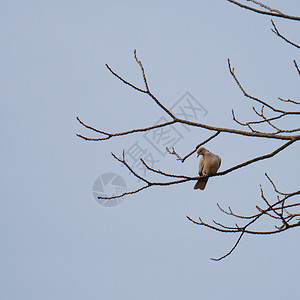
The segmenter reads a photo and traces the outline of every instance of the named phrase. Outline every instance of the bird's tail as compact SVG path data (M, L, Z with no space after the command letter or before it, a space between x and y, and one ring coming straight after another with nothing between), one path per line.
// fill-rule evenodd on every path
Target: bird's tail
M200 179L197 181L194 187L194 189L199 189L204 190L208 180L208 177L205 178L201 179Z

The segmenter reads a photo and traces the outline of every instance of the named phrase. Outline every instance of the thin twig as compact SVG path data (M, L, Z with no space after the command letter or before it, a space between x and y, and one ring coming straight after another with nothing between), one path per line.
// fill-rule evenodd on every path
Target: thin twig
M90 141L100 141L107 140L113 137L128 135L133 133L137 133L141 132L150 131L154 129L165 127L176 123L177 121L175 120L159 124L152 126L125 131L124 132L110 133L103 131L97 129L84 123L83 120L82 122L78 116L77 119L81 125L82 125L86 128L100 134L106 135L105 137L99 138L89 138L85 136L78 134L76 135L79 137L85 140Z
M235 69L231 65L230 59L228 57L228 67L231 74L241 91L243 92L244 96L257 102L267 107L275 112L280 113L298 115L300 115L300 111L284 111L280 109L277 109L272 106L266 102L256 97L252 96L246 92L242 85L238 79L235 74Z
M225 175L236 170L257 162L273 157L300 139L300 135L290 135L300 130L300 128L296 128L288 130L284 129L272 122L284 117L294 115L300 115L300 111L287 111L279 109L264 101L247 93L235 74L234 70L228 58L228 64L229 70L239 88L243 92L244 96L262 105L260 111L253 107L254 112L262 120L243 123L237 119L233 110L232 112L234 121L240 125L247 127L249 131L235 130L237 129L218 127L177 118L173 113L164 106L162 102L153 95L150 90L144 68L142 63L138 58L135 49L134 57L141 70L145 86L145 90L136 86L123 78L115 72L107 65L108 70L115 76L125 84L140 92L148 95L172 120L167 122L152 126L114 133L103 131L86 124L78 118L78 122L87 129L101 135L99 138L89 138L78 134L79 137L89 141L102 141L115 137L127 135L140 132L144 132L178 123L214 131L214 134L207 139L196 146L197 147L183 158L173 149L166 148L169 153L176 156L178 160L183 162L194 153L201 146L215 138L222 132L251 137L271 138L272 139L285 140L285 143L271 152L248 160L215 174L195 177L168 173L151 167L146 163L144 159L140 159L146 169L167 179L167 181L151 181L142 176L131 167L126 160L124 149L121 158L112 153L113 157L127 168L135 177L143 182L143 186L116 196L106 197L98 197L101 199L113 199L141 192L141 191L154 186L169 186L210 177ZM218 258L212 258L212 260L218 261L230 255L236 248L240 242L244 234L261 235L267 235L280 233L288 229L300 226L299 213L293 213L293 209L300 207L300 203L286 203L293 197L300 195L300 190L290 193L284 193L279 191L274 182L267 174L265 174L272 186L277 196L277 200L273 203L268 199L263 190L262 186L260 187L262 199L266 208L262 208L256 204L257 210L255 214L249 215L245 215L234 213L231 208L227 211L217 204L221 212L228 216L232 217L241 222L246 224L242 225L235 223L231 226L225 225L213 219L211 224L204 222L200 217L198 222L187 216L190 221L198 225L201 225L210 229L225 233L238 233L239 237L231 249L224 255ZM252 230L252 225L263 217L267 217L280 224L275 224L272 230ZM279 11L271 8L260 2L252 0L247 0L270 11L263 14L275 15L279 17L290 18L291 16L284 15ZM276 132L264 132L258 130L252 126L264 123L269 124ZM226 0L232 3L253 11L263 13L255 9L242 5L235 1ZM265 108L270 110L277 115L270 117L265 112ZM299 105L299 101L278 99L284 102L289 102ZM274 31L277 35L281 35L272 20ZM295 67L300 75L299 67L294 59ZM284 135L281 133L289 133L289 135Z
M192 151L184 157L182 159L181 157L175 150L173 146L172 148L172 152L167 146L166 149L171 155L175 155L177 158L177 160L179 160L183 163L186 159L196 152L196 150L200 147L204 145L216 137L220 134L220 131L217 131L217 132L204 141L197 145L193 151Z
M231 250L224 255L218 258L209 258L214 261L219 261L225 258L231 254L232 254L232 253L236 248L240 242L240 241L243 236L245 232L242 232L238 239L237 240L235 244L231 249Z
M227 0L227 1L236 5L240 7L260 14L273 16L281 18L289 19L291 20L300 21L300 17L296 16L287 15L282 13L280 14L276 12L272 12L260 10L249 6L245 5L233 0Z
M298 65L295 59L294 61L293 61L295 66L297 70L299 75L300 75L300 70Z
M283 14L282 12L276 9L274 9L260 2L253 0L245 0L251 2L260 6L263 8L264 8L272 12L274 12L278 14Z
M218 261L223 259L231 254L236 248L240 242L244 234L265 235L276 234L282 232L291 228L299 227L300 225L299 219L292 223L290 222L295 219L299 214L293 214L287 211L287 208L295 207L299 207L300 203L295 203L287 205L285 203L287 199L295 196L300 194L300 190L295 192L289 193L285 193L279 192L275 184L266 173L266 176L273 186L274 190L277 194L283 195L283 199L277 196L277 201L272 204L268 201L264 194L262 187L260 187L261 191L261 197L267 206L264 210L257 205L256 207L260 213L253 215L249 216L245 216L233 213L231 208L229 206L229 212L225 210L218 204L218 208L227 215L240 219L248 220L248 223L240 227L236 222L234 227L232 226L228 226L214 220L212 220L214 225L204 222L199 216L199 221L195 221L195 220L188 216L187 217L190 221L198 225L201 225L213 230L226 233L240 233L240 235L233 247L224 255L218 258L212 258L212 260ZM253 224L257 222L262 216L267 216L278 221L279 219L283 224L280 226L275 225L275 230L261 231L263 230L249 230L248 228Z
M297 141L293 139L292 139L278 148L272 152L268 154L257 157L254 158L242 163L230 168L226 170L215 174L210 176L217 176L224 175L237 169L241 168L258 161L273 157L275 155L289 146L295 142Z
M292 104L300 105L300 102L294 100L288 99L284 99L280 97L278 97L279 100L285 102L294 103ZM300 72L299 73L300 75Z
M273 20L271 20L271 22L273 26L273 28L271 28L271 31L277 35L279 37L288 43L295 47L299 49L300 47L299 45L289 40L284 36L280 33L275 24Z

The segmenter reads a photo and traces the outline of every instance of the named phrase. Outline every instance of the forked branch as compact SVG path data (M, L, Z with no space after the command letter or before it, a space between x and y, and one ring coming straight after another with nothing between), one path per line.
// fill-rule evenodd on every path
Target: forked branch
M229 206L228 211L224 210L217 202L217 205L221 212L234 218L234 225L228 226L222 223L212 220L212 224L205 222L199 216L199 222L188 216L186 217L195 224L203 226L224 233L233 233L238 234L238 238L233 247L224 255L218 258L210 258L213 260L219 261L230 255L235 250L244 234L261 235L267 235L279 233L287 230L291 228L299 227L300 225L299 213L291 212L290 209L294 209L300 207L300 202L294 202L288 205L287 200L300 195L300 190L294 192L286 193L279 191L275 184L271 179L268 174L265 174L274 189L276 195L274 203L270 203L265 196L262 186L260 186L261 193L261 197L266 205L266 207L262 209L260 206L256 206L258 213L250 215L235 214ZM281 225L273 224L274 228L273 230L254 230L250 229L253 224L263 217L269 217L270 220L274 220ZM243 225L239 225L235 222L239 221L246 221Z
M224 176L234 171L260 161L273 157L293 144L300 140L299 128L285 128L277 122L300 115L300 110L294 110L282 109L268 101L263 100L248 93L237 76L229 58L228 63L229 71L238 87L246 98L262 107L251 107L257 119L244 122L238 119L234 110L232 110L233 121L246 130L214 126L198 122L194 122L180 118L169 109L151 92L143 64L137 56L136 50L134 50L134 58L140 69L143 77L144 87L140 87L123 78L108 65L105 66L114 76L126 85L141 93L148 95L155 105L167 115L169 120L160 124L151 126L131 129L114 133L96 128L85 123L77 116L78 122L86 129L94 133L98 137L89 137L78 133L77 136L87 141L103 141L136 133L146 132L176 124L181 124L213 132L210 137L198 144L183 157L172 146L172 149L167 148L168 153L174 156L183 163L195 153L198 148L217 138L221 134L232 134L241 136L281 140L285 142L269 153L249 159L213 175L195 176L180 174L174 174L156 169L148 165L144 159L140 160L144 167L160 179L152 181L141 175L127 162L124 149L121 158L112 153L113 157L127 168L143 185L139 188L111 197L98 197L102 199L114 199L138 193L148 188L156 186L170 186L209 177ZM265 174L274 189L275 201L270 202L260 186L261 196L265 207L256 205L256 213L249 215L237 214L229 207L227 211L217 203L218 207L221 212L235 220L234 225L229 226L214 220L210 223L205 222L199 216L199 221L186 216L191 222L223 233L232 233L238 235L236 242L226 254L218 258L211 258L217 261L221 260L230 255L238 246L243 236L250 234L274 234L282 232L288 229L300 226L299 211L300 202L293 200L300 195L300 190L288 193L281 192L269 176ZM287 15L258 1L252 0L246 0L263 9L259 9L242 4L238 1L226 0L245 9L261 14L293 20L300 21L299 17ZM264 218L274 221L273 230L265 229L259 230L253 229L252 225ZM280 33L272 19L273 32L293 47L300 48L298 44L292 42ZM300 101L277 97L281 102L294 105L299 109ZM293 61L299 76L300 71L296 60ZM269 131L262 130L261 125L268 125Z
M167 148L168 153L174 156L183 163L195 153L198 147L203 146L219 136L220 133L234 134L244 136L276 139L285 141L285 143L269 153L247 160L229 168L212 175L196 176L182 175L174 174L150 167L143 158L141 162L147 170L159 176L159 180L151 181L141 175L133 169L126 160L125 151L123 151L122 158L117 157L113 152L113 157L127 168L137 179L141 181L142 186L138 188L119 195L108 197L98 197L101 199L113 199L138 193L150 187L167 186L194 181L207 177L223 176L241 168L248 166L252 164L275 156L280 152L300 140L300 134L294 134L300 130L300 128L288 129L281 129L275 122L290 116L296 116L300 115L300 111L296 110L291 111L278 108L268 102L249 94L245 89L237 77L229 59L228 64L229 71L238 87L246 98L261 105L260 111L253 107L254 114L261 119L253 121L242 122L237 119L234 111L232 111L234 121L239 125L248 128L248 131L237 130L233 128L225 128L194 122L179 118L170 111L150 90L143 65L137 56L136 51L134 51L134 57L142 72L145 88L140 88L120 76L107 65L107 67L111 73L125 84L142 93L148 94L155 104L169 116L171 120L157 125L134 129L121 132L112 133L94 128L96 127L88 125L78 118L78 122L85 128L101 136L97 138L86 137L80 134L77 135L87 141L103 141L111 138L149 131L179 123L215 132L210 137L195 146L194 149L183 157L176 151L174 147L171 149ZM237 233L238 237L233 247L224 255L218 258L211 258L214 260L220 260L231 254L236 248L245 234L273 234L281 232L291 228L299 226L299 220L300 214L291 210L299 207L300 203L297 202L287 203L287 200L299 195L300 191L289 193L280 192L270 177L266 174L268 179L272 185L277 196L276 201L271 204L267 199L261 186L261 197L267 207L256 206L258 213L250 215L235 214L230 207L228 211L217 204L221 212L246 223L242 225L235 224L230 227L212 219L212 224L203 221L200 217L198 222L190 217L187 218L194 223L220 232L229 233ZM256 231L251 229L253 224L262 217L266 217L280 223L274 225L275 230ZM252 128L258 126L265 123L268 124L274 132L266 132ZM298 101L289 99L277 98L282 102L287 103L291 103L297 106L300 105ZM270 117L266 114L265 109L267 109L275 115ZM295 62L298 71L298 66Z
M273 20L271 20L271 22L273 26L273 28L271 29L273 33L274 33L279 37L289 44L299 49L300 49L300 45L297 44L293 42L288 39L283 35L280 33L275 24Z

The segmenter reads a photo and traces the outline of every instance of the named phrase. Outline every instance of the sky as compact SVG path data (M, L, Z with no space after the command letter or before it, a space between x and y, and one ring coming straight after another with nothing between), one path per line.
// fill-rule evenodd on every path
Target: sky
M299 249L298 228L271 236L246 236L232 255L217 263L209 258L221 256L231 249L236 239L233 235L219 233L193 224L187 220L186 215L196 219L200 216L206 221L219 220L231 225L235 221L222 215L216 206L217 202L240 213L253 214L256 205L263 205L258 187L261 183L270 200L276 198L264 174L268 173L282 191L298 191L299 167L297 144L293 145L275 157L222 176L210 179L204 191L193 190L194 182L173 186L147 189L137 194L128 196L109 207L94 198L93 191L99 191L103 183L108 196L114 191L114 178L117 186L131 190L142 185L110 155L112 151L119 157L124 149L128 154L138 144L157 169L197 177L198 159L194 154L183 164L164 152L164 148L152 141L153 135L135 134L100 142L87 142L77 137L75 133L97 137L78 123L75 117L96 128L113 132L152 125L169 118L149 97L123 84L106 69L106 63L127 80L143 88L141 72L133 57L134 48L144 66L151 91L167 108L178 107L188 98L198 107L197 121L217 126L239 128L232 120L231 108L242 121L253 119L252 103L242 95L229 73L227 63L229 57L238 77L249 93L280 106L276 97L299 99L299 77L293 65L293 58L300 62L299 51L285 43L271 32L271 19L237 7L224 0L212 1L197 0L179 1L6 1L1 4L0 20L1 86L1 205L0 229L2 241L0 252L0 299L280 299L298 295ZM256 156L273 151L282 142L221 134L206 147L222 157L221 171ZM183 156L212 134L200 129L177 126L172 129L177 137L175 148ZM299 43L299 22L273 18L279 30L292 40ZM288 14L300 16L300 3L291 0L277 1L264 2ZM286 127L296 127L294 118L283 122ZM275 228L266 218L259 226ZM150 173L134 166L148 178L154 178Z

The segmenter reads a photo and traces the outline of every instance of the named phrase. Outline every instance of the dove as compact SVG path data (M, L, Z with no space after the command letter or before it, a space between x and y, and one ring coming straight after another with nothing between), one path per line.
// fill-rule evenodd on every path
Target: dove
M199 169L199 176L207 175L211 175L216 174L221 164L221 157L211 152L205 148L200 146L197 150L197 154L202 156L200 160ZM204 190L208 180L208 177L206 177L198 180L194 187L194 189L199 189Z

